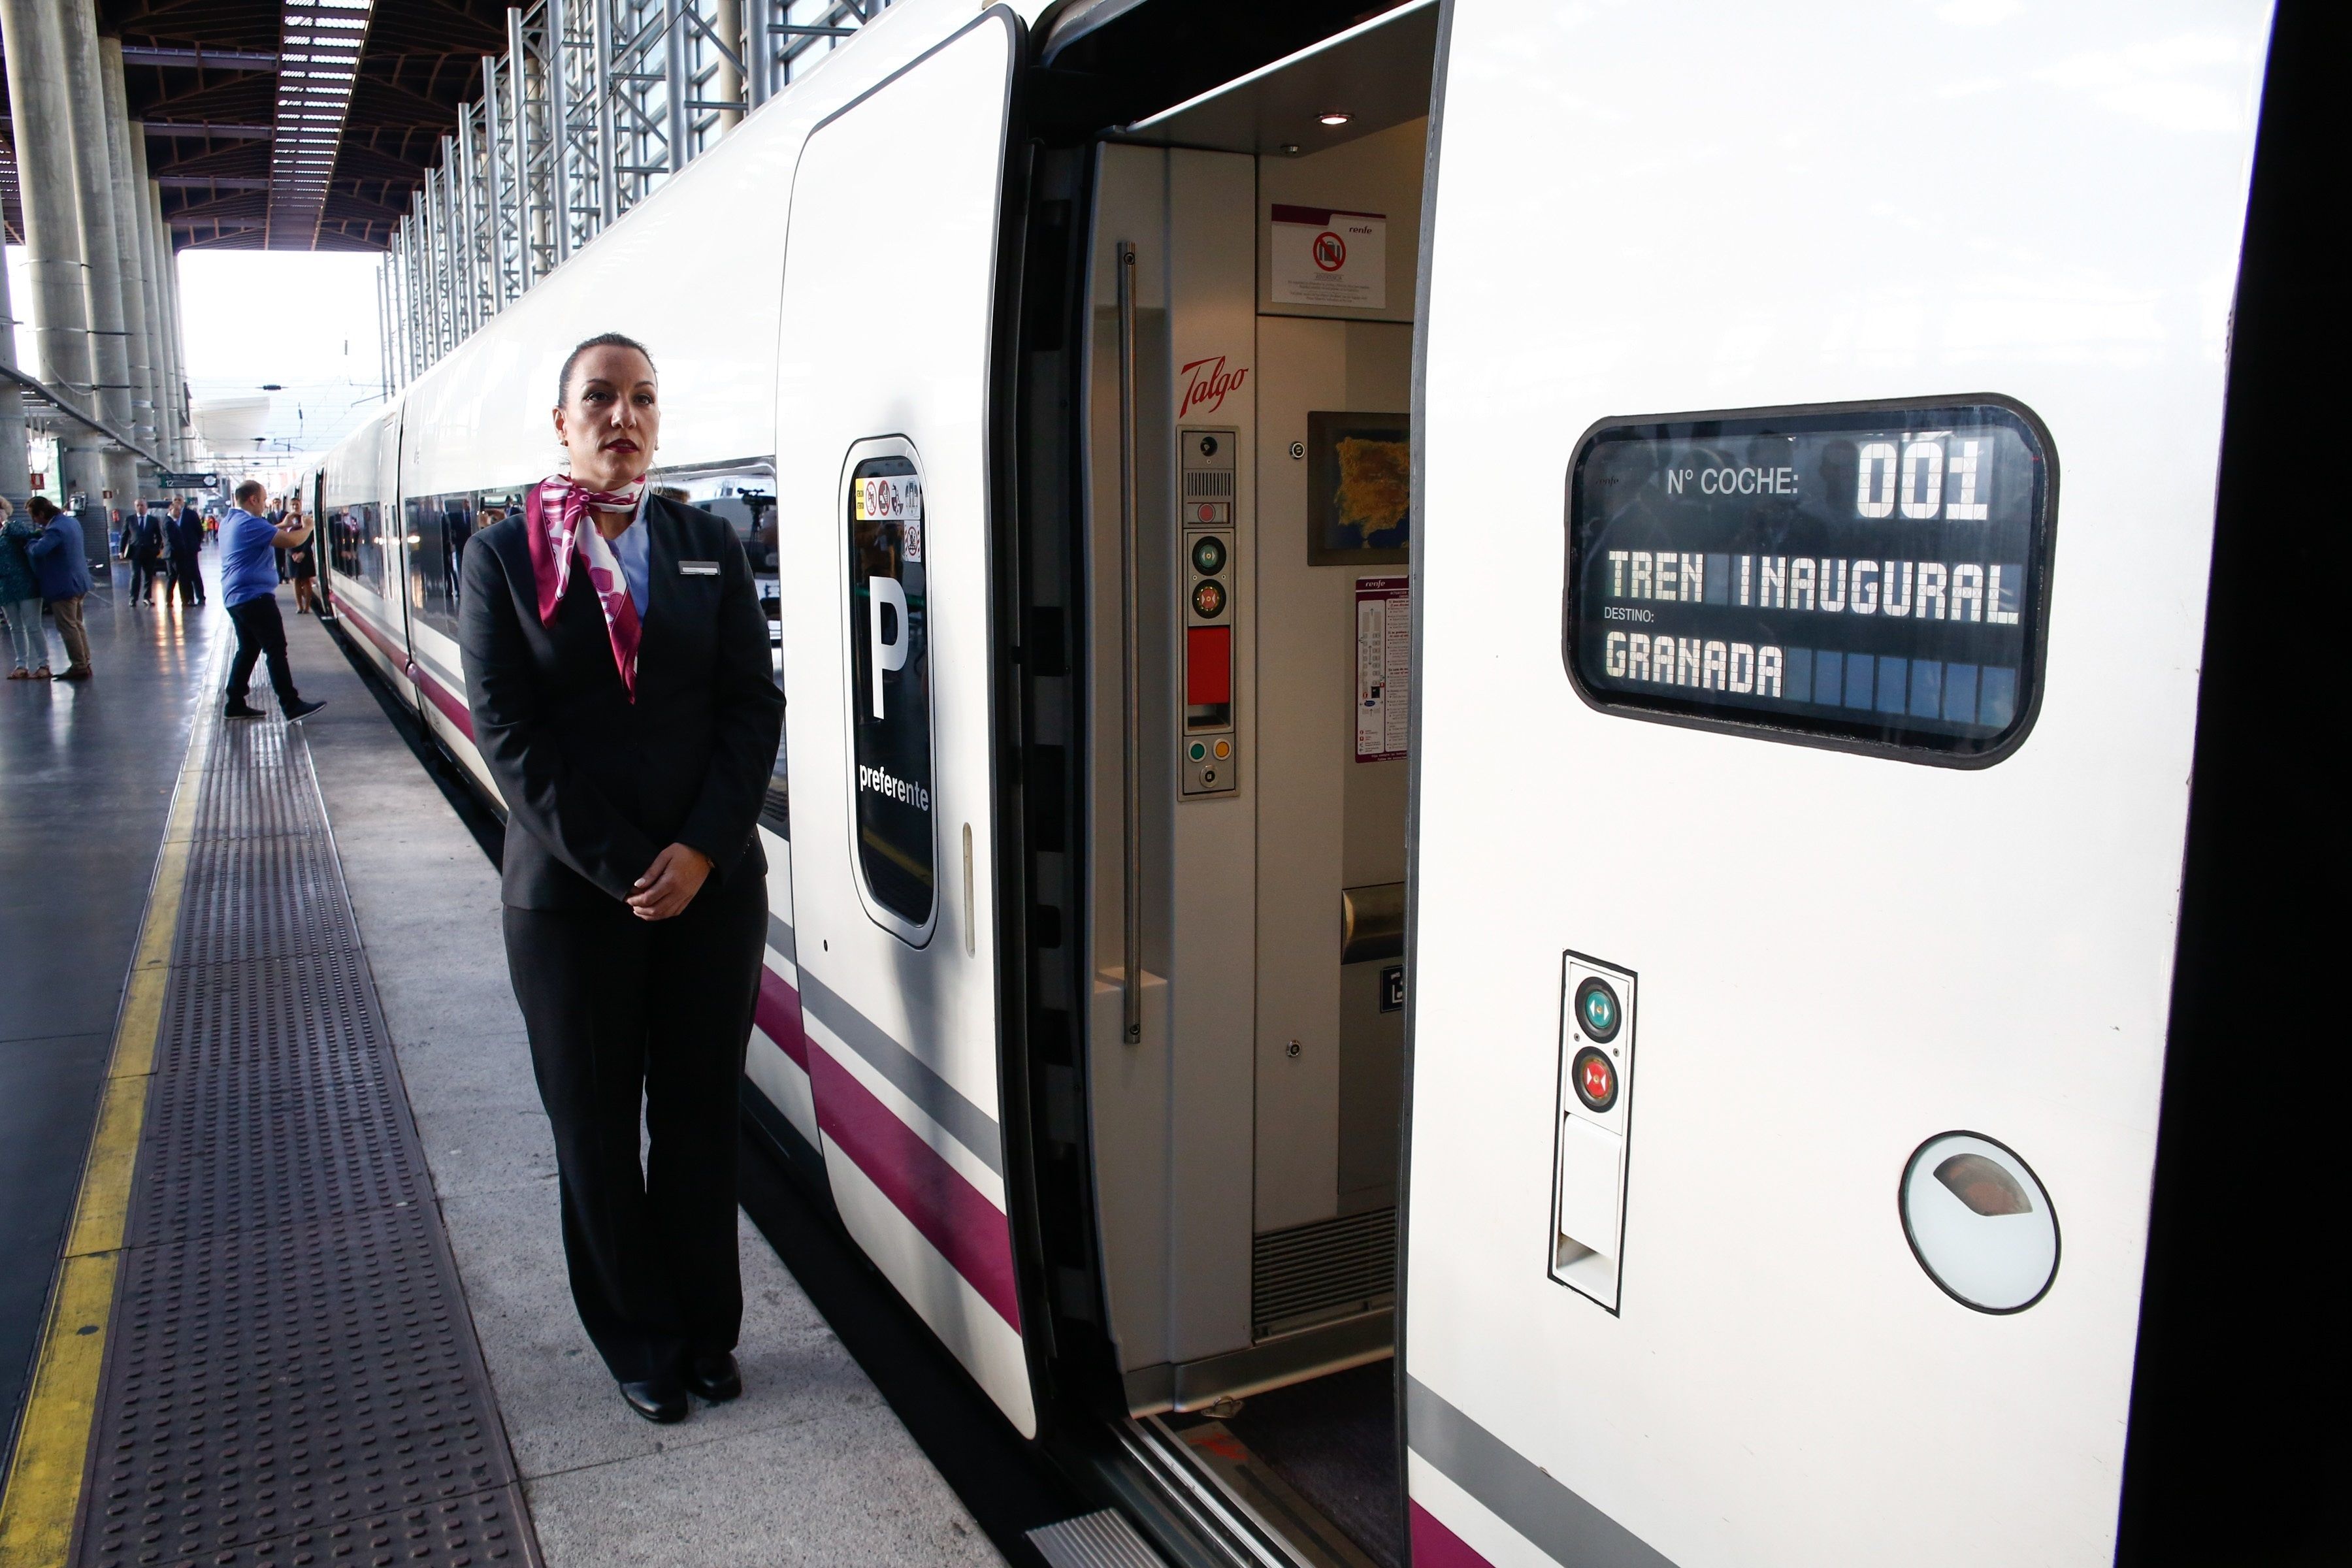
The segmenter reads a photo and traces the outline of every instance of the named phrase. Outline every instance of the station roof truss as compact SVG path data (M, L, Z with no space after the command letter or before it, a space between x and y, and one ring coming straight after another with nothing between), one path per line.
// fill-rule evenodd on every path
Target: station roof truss
M384 250L467 101L480 93L483 57L507 48L505 0L96 0L100 31L123 42L129 118L145 127L151 176L158 178L174 244L179 247ZM0 210L11 242L22 242L16 168L5 116L0 114Z

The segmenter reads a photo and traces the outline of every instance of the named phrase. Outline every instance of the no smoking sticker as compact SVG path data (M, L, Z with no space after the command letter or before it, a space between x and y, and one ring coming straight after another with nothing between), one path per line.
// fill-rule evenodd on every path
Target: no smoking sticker
M1271 247L1270 299L1273 303L1377 310L1386 307L1385 268L1387 220L1384 215L1276 204L1270 210Z

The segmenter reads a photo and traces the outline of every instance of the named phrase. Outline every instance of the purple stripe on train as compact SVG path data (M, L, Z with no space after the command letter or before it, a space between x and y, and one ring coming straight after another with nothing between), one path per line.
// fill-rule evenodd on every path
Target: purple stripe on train
M918 1230L1017 1333L1020 1321L1008 1220L1004 1213L833 1057L820 1042L806 1048L820 1131L856 1163Z
M755 1025L803 1072L809 1070L808 1049L803 1029L800 1000L796 989L779 973L762 964L755 1008Z
M1409 1501L1409 1517L1412 1562L1416 1568L1493 1568L1492 1564L1416 1501Z

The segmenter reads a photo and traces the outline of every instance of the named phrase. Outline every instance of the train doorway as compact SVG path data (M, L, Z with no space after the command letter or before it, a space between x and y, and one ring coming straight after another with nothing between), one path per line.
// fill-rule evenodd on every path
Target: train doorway
M1086 1069L1105 1297L1130 1449L1228 1530L1301 1563L1395 1564L1405 1559L1392 1372L1405 1014L1404 921L1412 614L1412 374L1435 6L1397 10L1125 128L1096 148L1088 199L1082 451L1090 755L1087 933L1093 962Z

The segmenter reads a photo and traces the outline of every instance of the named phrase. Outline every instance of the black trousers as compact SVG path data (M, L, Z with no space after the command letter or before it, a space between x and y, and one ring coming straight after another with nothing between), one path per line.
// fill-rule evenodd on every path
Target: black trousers
M281 613L274 596L261 596L228 606L237 632L238 647L231 666L226 695L231 702L246 700L251 675L257 661L266 658L270 681L282 705L289 706L299 698L291 674Z
M503 910L508 960L558 1155L563 1233L571 1287L583 1325L616 1380L635 1381L679 1373L689 1356L732 1351L743 1310L737 1240L738 1091L758 988L768 910L764 874L744 869L722 887L714 876L685 912L667 921L643 922L617 900L590 910ZM640 1110L647 1150L640 1165Z
M174 552L172 557L172 573L183 603L205 604L205 588L197 554L193 551Z
M132 558L133 580L131 585L131 597L152 601L158 582L163 575L164 563L161 558L142 556Z

